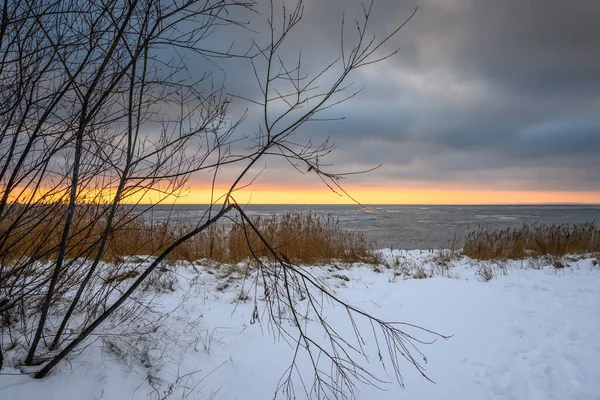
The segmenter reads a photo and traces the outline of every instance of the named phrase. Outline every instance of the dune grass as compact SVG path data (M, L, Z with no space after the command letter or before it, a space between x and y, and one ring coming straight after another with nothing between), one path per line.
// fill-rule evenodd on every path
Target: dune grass
M337 217L331 215L319 216L309 213L290 212L279 216L254 218L254 223L267 241L274 249L281 252L292 261L306 263L321 263L333 260L339 260L345 262L361 262L376 263L378 259L370 245L361 233L341 228ZM269 256L267 250L255 234L242 226L234 225L229 237L229 255L236 259L246 259L249 255L248 241L258 255Z
M334 260L345 262L377 262L377 256L362 234L341 228L338 219L332 215L320 216L309 213L291 212L283 215L254 217L253 222L270 245L290 261L302 264L324 263ZM169 255L169 260L189 260L210 259L223 263L237 263L253 256L273 258L255 232L247 225L242 225L239 219L233 219L227 223L215 225L184 243ZM0 230L4 232L0 247L0 254L4 261L30 257L42 260L50 260L57 256L64 222L64 215L61 207L41 213L39 209L17 222L7 216L0 223ZM191 227L191 223L174 220L159 221L128 216L124 211L118 214L115 226L110 234L102 257L103 261L117 261L136 255L157 255ZM106 217L98 210L91 207L80 207L76 213L67 249L67 258L93 258L98 250L99 240L106 225Z
M282 215L266 216L257 216L253 218L253 223L272 248L292 262L303 264L325 263L335 260L346 262L376 262L377 258L371 246L364 238L362 234L340 228L338 219L332 216L319 216L309 213L290 212ZM224 263L236 263L255 256L274 259L267 247L250 226L241 224L239 220L233 220L230 224L215 225L188 241L178 248L168 257L172 260L188 260L209 259ZM130 224L116 234L111 247L112 255L123 256L137 254L154 254L160 251L174 238L189 229L188 224L178 222L142 223L138 221L134 224Z
M584 254L600 252L600 227L593 222L578 224L570 224L548 225L541 224L525 225L519 228L510 228L494 231L490 231L484 228L480 228L468 234L463 247L463 253L470 258L483 260L496 259L520 259L528 257L553 256L562 257L568 254Z

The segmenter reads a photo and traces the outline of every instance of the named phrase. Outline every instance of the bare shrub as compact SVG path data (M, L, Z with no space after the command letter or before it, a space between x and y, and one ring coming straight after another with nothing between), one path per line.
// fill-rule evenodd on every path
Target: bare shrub
M33 376L43 378L62 360L106 328L138 323L147 310L136 295L158 296L155 291L172 290L174 282L162 268L171 258L191 260L200 256L242 258L251 255L256 261L255 279L263 280L265 307L274 331L308 355L315 369L312 383L303 388L315 397L347 397L354 393L357 381L376 384L378 379L359 364L368 359L355 320L364 320L380 354L387 354L391 373L402 383L401 360L427 375L418 358L416 331L430 339L444 336L410 324L383 321L342 300L293 261L302 259L317 262L328 257L362 260L371 257L362 237L345 235L332 220L290 214L272 222L250 218L236 200L237 193L252 184L260 172L256 169L269 159L279 158L303 173L311 173L333 191L348 196L340 180L356 171L336 172L322 161L334 149L328 138L317 144L301 135L303 125L329 118L322 113L358 94L347 81L355 71L393 56L398 50L385 47L413 16L416 9L381 38L371 34L373 2L364 5L349 29L341 15L340 52L321 64L312 59L308 68L301 54L290 55L286 45L303 16L303 2L277 4L272 0L265 19L259 17L253 2L231 0L55 1L4 1L0 32L0 269L0 313L22 313L19 343L26 349L25 366L47 361ZM144 221L156 204L178 199L192 174L200 176L211 190L210 206L190 224ZM212 80L212 70L192 74L190 58L199 57L212 68L218 57L243 59L254 73L258 95L252 98L230 95ZM221 29L238 27L246 35L254 35L260 27L247 26L246 14L263 23L268 34L252 36L250 48L238 52L229 44L219 49L220 40L206 40ZM344 338L322 316L323 299L343 307L354 330L350 333L357 345ZM306 328L295 301L303 295L328 344L322 345ZM148 382L158 389L155 359L150 358L152 342L142 342L137 359L149 371ZM250 130L237 130L247 115L233 116L231 102L242 102L261 120ZM298 372L295 357L277 389L289 398L295 397L292 375ZM227 218L234 220L229 248L217 240ZM104 260L116 261L116 270L107 272ZM48 317L60 315L60 323L50 323ZM134 261L131 253L151 256ZM320 239L331 234L338 236L332 242ZM243 244L252 251L236 254ZM257 304L251 323L260 315ZM321 367L328 361L331 374ZM315 73L314 65L325 65ZM127 202L140 207L124 207ZM152 202L141 206L142 199Z

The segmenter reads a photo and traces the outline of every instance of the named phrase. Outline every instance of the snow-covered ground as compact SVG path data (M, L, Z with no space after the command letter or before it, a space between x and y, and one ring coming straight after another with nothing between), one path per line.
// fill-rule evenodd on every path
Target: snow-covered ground
M498 263L476 262L462 257L449 262L435 253L415 251L403 252L386 250L386 267L354 266L350 268L312 267L306 269L322 280L337 296L378 317L415 324L453 337L418 346L427 359L419 358L433 383L425 379L408 363L400 364L405 384L404 389L396 382L389 364L382 369L373 340L365 339L365 352L371 356L364 365L385 381L380 388L359 384L354 396L364 399L600 399L600 268L591 257L575 260L563 260L564 268L555 268L547 261ZM251 277L244 279L206 267L181 265L175 268L173 291L158 294L153 300L157 309L149 314L146 326L156 324L156 333L138 336L134 325L92 341L42 380L34 380L15 366L21 354L9 351L5 353L5 366L0 373L0 399L145 399L150 395L155 398L273 399L279 380L293 357L294 349L282 338L273 335L261 305L263 293L250 288ZM338 306L326 305L324 312L327 322L353 336L345 312ZM313 372L305 359L299 361L300 375L309 383ZM260 310L259 323L250 324L256 301ZM297 386L297 399L307 395Z

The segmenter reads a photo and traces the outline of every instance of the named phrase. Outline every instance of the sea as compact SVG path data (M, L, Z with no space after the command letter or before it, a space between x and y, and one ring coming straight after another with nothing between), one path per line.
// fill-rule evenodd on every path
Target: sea
M338 219L341 227L361 232L376 248L408 249L437 249L460 245L468 232L480 228L495 230L521 226L525 224L574 224L588 222L600 223L600 205L375 205L362 207L355 205L248 205L244 208L249 215L273 216L289 212L301 212L319 215L332 215ZM157 205L151 213L153 219L160 220L171 218L192 222L202 216L207 209L207 205Z

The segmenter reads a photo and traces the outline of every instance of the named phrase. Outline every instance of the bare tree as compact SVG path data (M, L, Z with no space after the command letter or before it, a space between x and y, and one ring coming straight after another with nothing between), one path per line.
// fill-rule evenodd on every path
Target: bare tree
M303 2L298 0L292 8L281 7L271 0L266 17L268 34L255 40L250 49L236 53L233 47L215 48L205 40L222 28L248 29L237 10L257 15L253 3L233 0L108 0L103 2L30 0L3 3L0 31L0 188L0 315L35 304L35 329L24 331L29 345L25 364L46 362L35 376L41 379L122 306L158 266L179 246L234 213L245 228L261 239L276 261L268 264L256 257L264 292L270 324L296 347L295 357L278 390L292 398L297 357L301 349L307 353L315 372L313 384L303 387L307 394L322 397L344 397L353 395L356 380L377 383L377 377L362 367L359 358L367 355L356 320L366 320L383 363L385 352L400 383L400 357L426 375L420 363L413 355L420 340L404 331L407 326L434 338L438 334L409 324L385 322L337 298L313 276L289 262L285 255L272 248L236 201L236 192L253 182L256 163L272 157L284 158L300 172L316 174L329 188L348 196L339 182L347 173L330 172L322 161L334 148L328 139L316 145L301 136L300 128L308 122L319 121L321 113L357 95L348 81L354 71L392 56L397 50L386 51L387 46L415 13L382 38L369 34L373 2L363 5L362 14L353 24L353 40L349 43L345 17L341 22L340 52L321 70L313 73L299 54L291 60L285 52L289 37L303 19ZM192 173L210 173L213 191L224 167L238 171L224 196L214 199L205 214L161 249L149 264L140 265L140 275L114 299L115 290L97 291L109 235L153 207L128 207L123 203L157 192L164 201L176 197ZM199 77L190 73L185 53L213 62L217 57L236 57L247 60L261 95L255 99L225 94L220 85L215 86L209 71ZM351 340L322 318L323 300L343 307L353 328ZM229 107L232 100L246 102L252 115L262 115L260 130L250 134L238 129L245 115L234 119ZM297 303L298 296L309 296L309 312L316 318L328 339L325 344L305 330ZM96 310L87 319L74 321L72 316L82 309L82 302ZM52 312L63 315L57 327L47 322ZM245 150L235 145L241 139L253 144ZM293 332L283 327L282 318L292 322ZM333 366L330 373L323 370L323 359ZM61 300L67 291L73 293L65 303ZM260 315L256 304L254 319ZM36 238L23 244L23 238Z
M4 306L7 310L30 295L37 296L44 290L37 327L31 341L26 363L33 363L52 303L70 286L78 290L49 348L56 348L84 290L88 287L103 254L109 233L120 223L114 220L119 206L128 197L159 190L167 196L177 193L191 172L211 167L208 160L215 151L228 144L233 126L225 127L226 104L220 90L206 90L206 75L193 81L188 78L182 59L165 60L159 51L162 45L193 50L201 56L229 56L228 52L205 50L195 45L220 24L236 24L226 17L226 9L248 7L247 3L232 1L187 1L168 4L158 1L113 2L55 1L4 3L2 32L3 54L2 73L4 102L2 148L0 219L5 226L0 237L4 258L19 253L24 257L2 264L2 282L9 300ZM41 230L39 239L30 245L21 243L24 236L31 237L32 230L44 223L51 223L62 232L54 246L47 250L47 242L56 229ZM35 267L35 282L19 285L24 272ZM91 226L104 224L102 235L93 238L85 234ZM179 113L174 121L160 109L173 107ZM158 132L151 136L143 131L156 125ZM50 257L53 261L42 266L35 264ZM18 253L15 247L30 246ZM224 155L219 162L226 161L230 155ZM88 266L84 260L92 258L93 262ZM82 279L71 279L75 273Z

